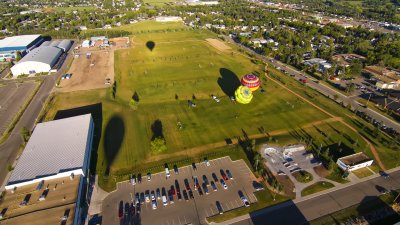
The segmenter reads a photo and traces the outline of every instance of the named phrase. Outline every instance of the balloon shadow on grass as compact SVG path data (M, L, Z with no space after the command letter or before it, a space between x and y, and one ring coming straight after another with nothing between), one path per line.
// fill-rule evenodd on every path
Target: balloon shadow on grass
M217 81L218 84L223 92L228 96L233 96L235 91L241 84L239 79L235 73L228 69L224 68L220 68L220 76Z
M146 42L146 46L150 51L154 51L153 50L155 47L155 42L153 41L148 41Z
M118 115L113 115L115 116L112 116L107 125L105 130L104 137L104 146L106 166L105 175L109 176L110 172L110 168L116 157L121 149L124 138L125 132L125 127L123 119Z

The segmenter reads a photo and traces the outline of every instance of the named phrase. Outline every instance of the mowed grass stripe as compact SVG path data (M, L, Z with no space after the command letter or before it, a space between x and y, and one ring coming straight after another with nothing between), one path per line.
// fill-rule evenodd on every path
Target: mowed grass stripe
M103 112L103 130L98 152L98 158L97 171L102 174L110 161L106 159L110 154L104 145L104 139L115 140L114 146L120 146L116 151L111 166L111 172L116 173L121 170L125 171L134 170L135 163L153 162L154 159L168 157L176 153L184 153L186 149L193 149L201 146L212 145L236 136L243 136L242 129L249 135L259 134L258 128L262 126L268 132L285 129L292 130L312 122L327 119L327 116L270 81L262 79L265 92L256 91L253 100L249 105L233 104L221 89L218 79L227 74L231 77L223 82L228 82L232 79L239 80L242 75L256 71L262 74L262 65L253 64L250 59L243 56L233 47L232 51L220 52L203 40L216 37L208 31L187 30L183 31L135 34L132 38L134 48L115 51L115 73L117 77L117 96L116 100L111 99L110 90L96 90L68 93L56 96L53 111L49 112L48 118L55 114L55 110L71 108L95 103L102 102ZM152 135L151 127L155 120L161 120L163 127L163 133L169 150L161 155L152 155L150 151L150 142ZM119 138L113 136L115 132L107 130L107 126L114 115L118 115L124 124L124 137L121 143L117 143ZM129 106L129 102L135 90L139 96L138 110L134 111ZM189 108L187 102L194 95L197 108ZM146 47L145 43L150 40L155 42L155 47L152 52ZM210 94L221 96L221 102L217 103L211 99ZM183 129L179 130L177 126L178 121L183 124ZM184 42L189 36L191 41ZM174 99L177 94L179 99ZM198 42L192 41L197 38Z

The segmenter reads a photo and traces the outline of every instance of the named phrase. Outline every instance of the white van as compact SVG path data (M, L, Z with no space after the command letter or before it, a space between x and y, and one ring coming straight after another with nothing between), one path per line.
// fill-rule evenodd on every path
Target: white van
M155 200L153 200L152 203L152 208L153 210L157 209L157 205Z
M162 198L163 205L166 206L168 205L167 199L165 195L163 195Z
M166 178L170 177L170 173L168 168L165 168L166 177L168 177Z

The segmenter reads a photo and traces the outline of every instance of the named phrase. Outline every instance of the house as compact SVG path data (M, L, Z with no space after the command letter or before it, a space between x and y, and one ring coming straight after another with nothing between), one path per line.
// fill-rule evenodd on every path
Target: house
M91 41L89 40L85 40L83 41L81 46L85 48L89 48L91 45Z
M83 30L87 30L87 27L85 26L78 26L79 29L83 31Z
M337 164L339 167L340 168L345 171L353 171L362 168L367 167L372 165L373 161L372 159L371 159L365 154L361 152L359 153L353 154L348 156L342 157L337 160Z

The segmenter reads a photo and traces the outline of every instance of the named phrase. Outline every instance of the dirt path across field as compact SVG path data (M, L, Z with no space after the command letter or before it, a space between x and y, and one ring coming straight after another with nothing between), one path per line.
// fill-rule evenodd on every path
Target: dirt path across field
M226 142L224 141L220 141L222 142L213 143L195 147L187 149L186 150L170 154L152 156L145 161L148 162L163 160L169 158L180 156L191 155L195 155L207 150L212 149L214 149L222 147L227 146ZM250 139L255 139L270 136L274 136L288 133L291 129L280 129L282 130L277 130L269 132L265 134L261 133L247 136ZM303 126L298 128L308 128L322 124L338 121L342 121L342 118L338 117L334 117L314 122L303 125L305 126ZM237 144L239 140L235 139L232 139L232 144Z
M231 47L226 44L226 43L220 40L211 38L206 39L207 42L215 48L221 51L226 51L231 50Z

